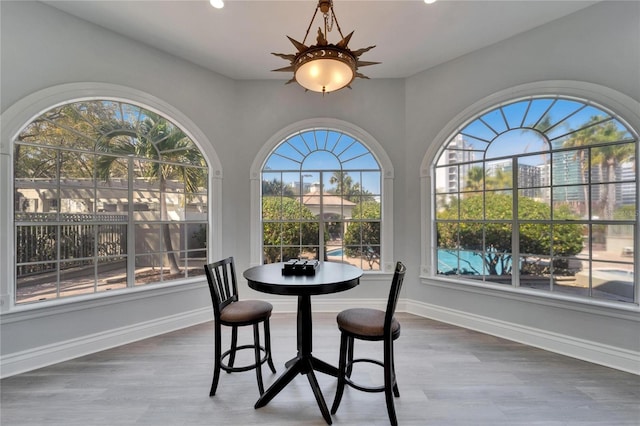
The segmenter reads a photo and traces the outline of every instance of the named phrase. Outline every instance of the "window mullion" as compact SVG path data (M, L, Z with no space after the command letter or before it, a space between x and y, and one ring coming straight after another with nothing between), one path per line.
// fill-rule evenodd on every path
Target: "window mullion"
M127 192L128 203L127 212L127 287L134 287L135 283L135 232L134 209L134 164L133 157L129 156L127 159L127 181L128 179Z
M321 170L319 174L320 194L320 205L319 210L320 212L318 220L319 222L319 236L318 259L321 260L325 258L324 248L325 250L324 233L324 180L323 173Z
M96 162L96 156L93 154L93 165L92 169L93 179L93 207L92 211L93 219L93 236L94 280L94 293L97 293L98 289L99 275L99 262L100 260L98 248L99 244L99 230L100 226L97 213L98 193Z
M519 157L514 157L512 160L512 209L513 213L512 222L512 269L511 273L512 277L512 286L519 287L520 283L519 263L520 253L519 249L520 247L519 241L520 231L520 227L518 207L518 197L519 193L518 188L518 161Z
M61 242L62 234L61 230L62 226L61 219L61 171L62 151L59 149L56 150L56 186L57 190L56 199L57 204L56 217L57 222L56 229L56 295L56 299L60 298L61 290L61 268L62 264L61 259Z

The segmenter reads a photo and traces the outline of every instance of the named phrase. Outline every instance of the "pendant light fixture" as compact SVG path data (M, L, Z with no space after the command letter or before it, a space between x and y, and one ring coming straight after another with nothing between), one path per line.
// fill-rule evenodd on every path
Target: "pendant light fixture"
M287 36L298 52L294 54L271 53L290 62L290 65L273 71L282 72L293 72L293 78L286 83L296 82L307 90L324 93L336 91L349 86L355 77L367 79L369 78L357 71L359 67L379 64L379 62L367 62L358 60L361 55L375 47L375 45L353 51L348 48L348 44L353 34L353 31L345 37L342 32L333 9L333 0L319 0L302 43ZM305 42L319 10L324 18L323 27L318 28L315 45L306 46ZM335 44L328 43L327 34L332 31L334 23L340 36L340 40Z

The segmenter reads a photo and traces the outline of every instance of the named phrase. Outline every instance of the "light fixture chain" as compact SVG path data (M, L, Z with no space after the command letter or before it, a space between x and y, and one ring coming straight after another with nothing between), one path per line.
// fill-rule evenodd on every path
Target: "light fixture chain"
M328 13L326 14L324 14L325 22L325 34L332 31L335 19L335 14L334 16L333 11L331 11L330 17ZM328 26L327 23L329 19L329 17L331 18L330 23Z

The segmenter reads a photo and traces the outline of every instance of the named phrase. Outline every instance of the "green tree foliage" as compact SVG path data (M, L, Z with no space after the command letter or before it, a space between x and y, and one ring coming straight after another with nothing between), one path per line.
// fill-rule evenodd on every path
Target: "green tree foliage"
M369 263L371 269L374 262L379 261L381 236L380 235L380 203L373 201L363 201L355 206L352 212L353 219L373 219L370 221L361 221L349 223L344 236L344 243L347 255L352 256L362 255ZM352 247L358 247L357 249Z
M511 172L500 169L495 170L494 172L485 174L485 172L483 168L479 166L473 166L467 173L464 183L464 191L481 191L485 189L498 189L511 188L513 179Z
M335 190L328 191L342 197L349 201L357 203L361 201L370 201L374 200L373 195L368 191L362 188L360 183L354 183L352 176L345 172L335 171L329 179L329 183L336 186Z
M296 199L287 197L266 196L262 198L263 240L264 263L273 263L299 257L304 246L319 247L319 225L313 213Z
M282 181L274 178L272 181L262 180L262 192L263 196L274 195L282 195L286 197L294 195L293 189L289 186L283 185Z
M452 222L450 226L442 222L438 229L438 247L460 247L466 250L484 252L483 261L490 275L505 275L511 273L512 265L512 195L488 192L483 195L467 196L458 203L453 203L440 214L439 218L443 220L457 220L459 210L460 218L467 219L460 222ZM526 222L533 220L548 220L550 213L548 205L523 196L518 201L518 216L522 222L519 235L520 251L524 254L544 256L550 256L553 250L553 256L572 256L582 251L582 227L577 224L558 224L553 232L548 224ZM555 219L575 219L567 209L557 209L555 213ZM491 218L498 222L482 222L472 219L480 219L484 217L485 204L491 211Z
M464 189L468 191L480 191L484 189L484 172L483 168L478 166L473 166L467 173Z
M493 174L486 176L486 189L502 189L511 188L513 184L513 173L509 170L497 169Z
M183 131L157 114L147 111L144 118L135 125L125 121L114 119L101 123L100 134L105 135L98 140L97 151L118 155L102 155L96 161L97 176L107 182L113 172L113 168L119 166L118 159L125 156L133 156L137 158L164 160L162 161L136 161L137 173L149 181L159 181L160 197L160 210L161 220L169 220L165 196L168 180L174 180L184 184L185 202L206 183L206 172L203 168L185 166L185 164L204 166L204 160L198 149ZM170 272L175 275L180 272L172 242L169 224L162 224L163 239L169 262Z
M636 204L632 205L626 205L622 206L614 211L613 218L617 220L635 220L637 215L636 208Z
M611 142L619 142L624 140L626 132L618 128L615 122L600 116L593 116L584 128L574 133L563 143L563 147L570 148L580 148L598 144L606 144L602 146L594 147L591 151L591 162L586 161L587 150L576 151L576 160L586 168L598 168L601 182L610 182L603 186L597 206L598 211L593 213L606 220L612 219L615 208L615 172L620 163L633 160L635 155L635 144L631 143L614 144ZM584 173L582 179L587 179Z
M115 111L114 104L88 101L65 105L51 109L35 119L18 135L14 150L14 162L15 178L20 179L48 180L53 183L58 176L78 180L91 181L94 177L95 156L86 154L94 151L96 143L100 136L99 131L101 120L109 120ZM93 202L86 202L86 211L93 211ZM23 145L30 143L36 146Z

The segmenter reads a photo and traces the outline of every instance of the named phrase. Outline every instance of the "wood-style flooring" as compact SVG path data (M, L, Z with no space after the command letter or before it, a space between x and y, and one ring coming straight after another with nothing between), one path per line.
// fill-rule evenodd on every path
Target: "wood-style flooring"
M210 322L1 380L0 422L2 426L37 425L85 426L114 425L325 425L305 376L299 376L266 406L257 410L253 408L258 392L254 371L222 375L216 396L208 397L212 374L213 326ZM640 426L640 376L619 371L412 315L403 313L397 315L402 325L402 335L396 342L396 365L400 394L396 401L399 425L499 425L572 426L594 425L609 426ZM388 425L384 394L366 393L347 388L338 411L333 417L334 425ZM264 366L265 387L269 385L285 370L283 364L295 355L296 339L295 314L273 314L271 326L274 361L279 373L273 374ZM339 337L334 314L314 313L314 356L337 365ZM328 405L332 403L336 386L336 378L317 373L318 379ZM356 341L356 356L380 356L381 344ZM382 369L373 366L353 375L372 384L381 384ZM252 339L249 328L240 332L240 339L244 344ZM222 342L229 342L227 333Z

